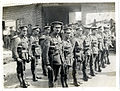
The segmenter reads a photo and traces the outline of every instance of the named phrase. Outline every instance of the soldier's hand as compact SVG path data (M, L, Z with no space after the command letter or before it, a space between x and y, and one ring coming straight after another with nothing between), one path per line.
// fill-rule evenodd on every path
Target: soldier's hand
M29 57L29 61L33 58Z
M49 70L52 70L51 66L47 66L48 71Z
M17 57L17 61L22 62L22 59L18 58Z
M112 44L109 46L114 47Z

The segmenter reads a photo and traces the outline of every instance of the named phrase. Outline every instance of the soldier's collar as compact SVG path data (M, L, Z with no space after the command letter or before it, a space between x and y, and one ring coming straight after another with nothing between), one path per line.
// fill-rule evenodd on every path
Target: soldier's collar
M60 36L57 34L53 34L50 36L57 38Z
M11 38L13 39L18 37L18 35L17 35L16 35Z
M22 38L26 38L26 36L21 35L20 37Z

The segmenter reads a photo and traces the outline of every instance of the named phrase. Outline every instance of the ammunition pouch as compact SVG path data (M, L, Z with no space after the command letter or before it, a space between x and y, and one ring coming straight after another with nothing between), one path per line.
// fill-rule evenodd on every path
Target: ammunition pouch
M80 52L76 52L75 54L76 58L79 57L80 57Z
M18 54L20 59L25 60L26 62L30 62L29 61L28 51L24 48L22 46L18 46L17 49Z
M68 50L64 50L65 55L69 55L70 53L70 51Z
M56 52L57 48L56 50L55 46L50 46L49 52L52 54Z
M40 46L38 45L33 44L32 47L32 52L33 56L38 57L40 56L41 52Z
M17 52L19 56L19 58L23 59L22 58L22 46L18 46L17 48Z

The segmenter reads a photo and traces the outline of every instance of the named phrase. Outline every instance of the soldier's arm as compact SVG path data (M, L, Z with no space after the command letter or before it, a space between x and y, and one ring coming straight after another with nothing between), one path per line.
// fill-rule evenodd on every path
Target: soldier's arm
M43 55L45 56L44 59L47 66L51 65L50 64L49 59L49 52L50 44L50 40L48 39L47 38L44 42L44 46L43 44L44 48L44 49L43 53L44 51Z
M74 51L75 46L76 42L76 38L72 38L74 39L71 39L72 46L72 50L70 51Z
M112 48L113 47L112 40L111 36L112 37L113 36L109 35L110 39L109 37L109 44Z
M29 40L29 49L28 47L29 51L29 56L33 57L31 56L33 56L32 51L32 47L33 37L31 36Z
M77 43L76 39L75 41L74 39L74 46L72 47L73 57L75 61L76 53L75 48Z
M18 45L20 42L20 38L16 38L13 43L13 47L14 46L12 50L13 56L15 59L19 58L19 56L17 50Z

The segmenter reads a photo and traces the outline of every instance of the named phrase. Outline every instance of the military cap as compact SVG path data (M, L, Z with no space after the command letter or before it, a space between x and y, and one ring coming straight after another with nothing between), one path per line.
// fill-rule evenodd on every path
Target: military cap
M64 27L64 32L67 33L71 33L72 28L70 27L66 27L65 29Z
M74 25L78 25L77 21L75 24L74 22Z
M84 26L85 29L91 29L91 27L89 26Z
M37 27L39 27L39 25L34 25Z
M38 27L33 27L32 30L34 30L38 29Z
M77 27L76 30L82 31L83 29L81 27Z
M109 30L109 28L108 27L104 27L104 32L108 32Z
M69 24L68 25L68 26L72 26L72 23L71 23Z
M44 30L45 29L51 28L51 26L44 26Z
M19 27L21 30L25 28L29 28L26 26L23 26Z
M12 26L9 28L12 29L14 27Z
M28 24L28 26L32 26L32 24Z
M40 31L40 28L37 27L33 27L32 30L33 31L37 30L39 33ZM38 29L39 29L39 30L38 30Z
M72 28L70 27L64 27L64 30L68 30L68 29L72 30Z
M92 26L91 28L92 30L97 29L99 28L96 26Z
M52 22L50 25L53 26L57 24L61 25L62 27L63 23L64 22L57 21Z
M109 27L104 26L104 30L109 29Z

